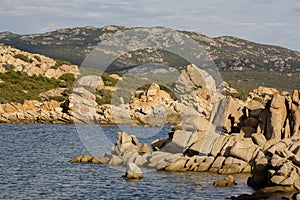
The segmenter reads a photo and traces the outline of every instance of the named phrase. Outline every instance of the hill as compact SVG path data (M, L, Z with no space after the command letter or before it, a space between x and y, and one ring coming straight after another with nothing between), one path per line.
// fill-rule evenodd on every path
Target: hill
M238 88L241 91L246 93L254 89L259 85L271 87L275 87L282 90L290 90L298 86L300 74L300 54L299 52L276 46L260 44L234 37L227 36L212 38L198 32L178 31L188 35L199 43L209 53L221 72L225 81L229 82L231 86ZM61 29L41 34L20 35L8 32L0 33L0 42L7 45L11 45L29 52L42 54L57 59L66 60L74 64L80 65L84 59L98 43L107 37L132 29L131 27L117 26L109 25L101 28L97 28L90 26ZM150 61L158 61L163 60L164 64L173 65L179 64L183 61L170 53L161 51L152 52L140 50L142 51L132 53L133 55L130 61L121 58L114 63L120 67L132 66L144 63Z

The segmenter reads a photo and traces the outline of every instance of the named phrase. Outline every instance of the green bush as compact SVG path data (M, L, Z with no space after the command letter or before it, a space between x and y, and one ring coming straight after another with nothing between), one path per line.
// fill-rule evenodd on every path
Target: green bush
M71 63L67 61L60 60L56 59L55 61L56 61L55 67L57 67L57 68L63 65L71 65Z
M40 100L39 94L43 92L47 91L51 89L58 88L62 80L50 79L40 75L39 76L35 75L29 77L19 72L15 72L10 70L5 73L0 73L0 79L4 81L3 83L0 83L0 103L5 103L12 102L23 103L24 100Z
M110 86L114 87L118 82L119 81L109 76L109 74L105 73L104 72L101 76L101 77L103 81L105 86Z
M64 73L66 74L62 74L59 78L61 80L63 80L67 82L74 82L75 81L75 77L74 74L70 73Z
M59 102L61 102L65 100L67 98L64 96L50 96L49 99L51 100L55 100Z
M17 54L13 56L15 57L14 58L20 59L24 61L25 62L32 63L33 61L33 60L28 58L26 55L22 54Z
M4 64L3 67L7 70L13 70L15 67L12 65L8 64Z
M62 80L62 83L61 81L59 85L60 87L64 87L64 88L73 86L75 81L75 77L74 74L70 73L67 73L63 74L57 79Z
M101 90L97 91L97 93L96 102L100 105L107 104L111 104L112 91L108 90Z

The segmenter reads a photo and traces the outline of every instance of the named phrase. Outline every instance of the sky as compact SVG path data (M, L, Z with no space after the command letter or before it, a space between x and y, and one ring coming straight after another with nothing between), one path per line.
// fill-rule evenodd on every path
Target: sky
M84 26L91 25L97 27L102 27L110 24L142 27L163 26L175 29L201 32L207 36L214 37L227 35L234 36L260 43L277 45L300 51L300 0L193 0L84 0L0 0L0 32L5 31L10 31L14 33L28 34L33 33L42 33L62 28Z

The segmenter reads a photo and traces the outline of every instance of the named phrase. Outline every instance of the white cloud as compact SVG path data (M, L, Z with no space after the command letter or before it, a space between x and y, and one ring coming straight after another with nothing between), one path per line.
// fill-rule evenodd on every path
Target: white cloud
M295 6L295 10L299 12L300 12L300 2L297 2Z

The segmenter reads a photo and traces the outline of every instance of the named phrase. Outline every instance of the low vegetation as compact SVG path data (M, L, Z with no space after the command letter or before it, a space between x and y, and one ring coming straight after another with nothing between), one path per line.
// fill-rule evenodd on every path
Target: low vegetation
M300 72L295 72L289 75L288 74L279 72L266 70L265 71L247 70L249 71L231 71L221 72L224 81L226 81L231 87L235 88L240 92L237 94L230 94L233 96L244 99L247 94L260 86L268 87L272 87L277 89L280 91L286 91L291 92L295 89L299 88Z
M13 56L15 57L14 58L20 59L24 61L25 62L32 63L33 61L33 60L28 58L26 55L22 54L17 54Z
M13 102L22 103L26 100L41 100L39 94L48 90L60 87L69 87L73 85L74 80L69 77L71 75L63 75L61 80L57 79L51 79L44 76L39 75L39 76L34 75L31 77L25 75L19 72L14 71L10 70L5 73L0 73L0 78L2 81L0 84L0 103L4 103ZM64 79L62 78L68 77L68 79ZM58 97L61 99L63 97Z

